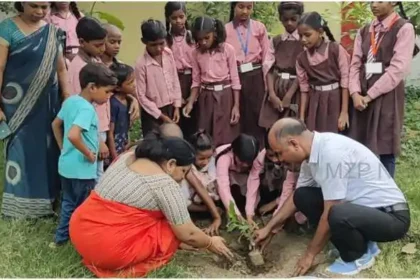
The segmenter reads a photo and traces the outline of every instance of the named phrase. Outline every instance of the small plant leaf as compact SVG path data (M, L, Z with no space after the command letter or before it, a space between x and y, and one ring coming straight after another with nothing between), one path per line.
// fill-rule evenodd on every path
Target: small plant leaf
M411 255L416 253L417 252L416 245L415 243L409 243L407 244L403 247L401 251L406 254L410 254Z
M125 27L122 21L113 15L112 15L108 13L99 11L95 11L94 14L96 14L100 19L105 21L108 23L116 26L122 30L124 30Z

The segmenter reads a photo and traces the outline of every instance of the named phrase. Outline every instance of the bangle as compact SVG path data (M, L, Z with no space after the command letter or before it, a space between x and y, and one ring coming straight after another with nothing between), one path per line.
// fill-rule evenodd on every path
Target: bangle
M212 246L212 239L211 236L208 244L204 249L207 250Z

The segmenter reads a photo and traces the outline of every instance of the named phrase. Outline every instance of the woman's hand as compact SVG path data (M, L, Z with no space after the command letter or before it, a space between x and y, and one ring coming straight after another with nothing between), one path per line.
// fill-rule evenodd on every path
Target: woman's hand
M211 238L210 243L211 241L209 248L207 249L212 252L219 255L223 255L224 256L230 260L232 260L234 256L233 256L232 252L228 249L225 243L227 242L221 237L217 236L212 236L214 237L209 237Z
M239 108L238 106L234 106L232 109L231 114L231 118L230 123L233 125L237 124L239 121L240 117Z
M346 112L341 112L339 116L338 123L338 127L339 131L342 131L349 127L349 114Z
M173 122L172 119L167 116L166 115L162 113L160 117L161 121L163 121L165 123L171 123Z
M208 228L204 229L204 232L209 235L212 236L220 235L219 234L219 229L221 225L221 218L217 218L213 220L213 222Z

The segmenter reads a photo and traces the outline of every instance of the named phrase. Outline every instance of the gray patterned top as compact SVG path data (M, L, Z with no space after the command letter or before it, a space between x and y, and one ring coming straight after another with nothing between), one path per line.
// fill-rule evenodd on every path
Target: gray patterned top
M123 155L112 165L108 169L103 175L95 189L99 196L105 199L122 203L134 207L149 210L161 210L169 222L174 225L179 225L184 224L190 221L190 217L185 200L183 197L180 185L175 182L168 174L150 175L142 175L133 171L127 166L134 161L134 153L130 152Z

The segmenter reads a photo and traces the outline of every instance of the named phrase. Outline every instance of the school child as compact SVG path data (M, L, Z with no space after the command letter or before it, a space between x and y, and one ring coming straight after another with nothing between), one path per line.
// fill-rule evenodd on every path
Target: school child
M172 50L178 74L182 95L182 101L184 105L189 97L191 92L192 78L192 53L196 46L188 26L186 6L185 2L168 2L165 6L165 13L167 37L166 39L168 47ZM181 115L179 124L185 136L188 137L197 131L197 111L195 107L191 113L191 118L187 118Z
M81 86L79 78L81 69L88 63L92 62L97 63L101 63L100 57L105 52L105 40L107 35L106 31L98 20L91 17L82 17L79 21L76 27L76 31L80 44L79 52L70 63L68 70L69 81L71 94L77 94L81 92ZM109 101L102 104L94 104L99 120L100 145L99 152L99 160L97 165L98 169L98 174L97 178L100 178L104 169L103 164L103 160L109 157L109 150L106 144L107 131L109 130L110 112Z
M303 11L303 2L296 2L289 1L285 2L281 2L278 7L279 18L286 32L273 38L269 53L267 55L263 65L263 70L267 85L267 93L264 99L260 114L259 123L260 126L268 129L279 119L283 117L299 117L298 112L299 99L300 95L298 82L296 74L296 61L299 54L304 51L298 32L297 26Z
M122 41L122 34L121 30L117 27L111 24L104 24L103 26L107 33L107 36L105 42L105 50L101 57L102 63L111 68L114 67L119 68L118 64L124 64L116 58L119 53ZM140 117L140 108L137 99L135 91L125 94L125 96L129 102L129 108L130 122L132 123ZM134 86L134 80L133 83Z
M76 33L76 27L80 19L84 16L79 10L76 2L51 2L51 10L49 15L44 19L48 22L53 24L59 28L66 32L66 47L65 52L66 56L70 61L74 58L78 51L80 45L78 37Z
M247 180L253 163L259 153L259 142L252 136L244 134L240 134L231 144L221 146L216 149L216 176L219 196L227 212L229 211L230 202L233 202L235 206L235 211L238 217L242 219L245 212L247 188Z
M254 8L254 2L231 2L230 18L228 23L225 25L226 31L226 42L233 46L235 50L236 58L241 84L242 85L240 99L240 120L241 132L256 137L259 142L263 147L264 136L265 132L263 128L258 125L259 117L266 89L262 68L262 64L268 52L270 43L265 25L260 22L250 18Z
M182 97L181 90L174 58L171 50L165 46L167 33L162 22L156 20L150 19L141 24L142 42L146 45L146 49L143 54L137 60L135 67L136 86L138 99L143 110L141 117L143 136L163 123L178 123L180 116L179 110L182 104Z
M349 136L370 148L375 154L379 155L381 161L390 175L394 178L395 168L395 157L400 153L401 133L403 127L404 109L404 97L405 93L404 78L408 74L415 44L415 34L413 26L406 18L401 1L397 2L403 18L394 12L394 2L371 2L371 9L376 18L369 24L359 30L355 39L353 56L350 68L350 81L349 88L352 99L351 122L352 126L349 132Z
M241 87L236 62L235 50L230 44L225 43L226 35L225 29L221 21L207 17L199 17L195 19L192 29L193 37L198 46L194 51L192 63L193 69L193 79L191 95L183 111L184 116L189 117L198 96L198 127L210 133L213 139L215 147L222 145L231 143L240 133L239 119L240 119L239 103L239 94Z
M135 94L135 88L134 69L127 65L119 63L112 65L110 69L114 72L118 80L117 87L116 87L110 100L111 110L110 129L108 133L108 145L110 152L110 156L108 160L105 164L107 166L122 153L127 150L127 147L129 143L129 137L130 121L129 108L131 100L128 96Z
M117 27L111 24L104 24L103 26L107 32L107 37L105 43L105 50L101 57L102 62L107 66L110 67L119 63L121 63L116 58L119 53L122 41L122 34L121 30Z
M298 30L302 42L306 50L299 54L296 65L296 69L301 93L300 108L299 112L301 120L306 121L308 129L320 132L337 132L342 131L349 126L348 105L348 98L349 56L346 50L336 42L325 20L316 12L312 12L303 15L298 24ZM324 32L328 36L329 42L324 39Z
M276 209L278 200L283 192L283 189L295 183L295 177L293 172L288 172L287 168L282 165L279 162L275 154L268 144L267 133L265 136L265 148L261 151L253 162L247 182L246 199L246 203L245 210L248 223L255 226L254 218L256 209L258 209L259 214L263 215L272 212Z
M196 160L190 171L181 184L184 195L187 201L189 212L210 212L212 215L214 220L211 226L206 230L211 234L217 233L221 223L220 210L215 203L221 201L217 192L216 171L214 149L211 136L204 131L200 130L192 135L189 141L196 151Z
M83 67L80 73L80 81L82 90L80 94L74 95L65 100L62 107L52 125L54 135L61 152L59 160L59 173L61 177L62 192L61 209L59 224L55 236L55 245L61 245L69 240L69 221L73 212L87 197L95 185L95 180L97 177L97 155L99 150L98 127L98 116L92 103L103 104L107 102L117 82L117 80L112 72L108 68L101 64L96 64L90 63Z

